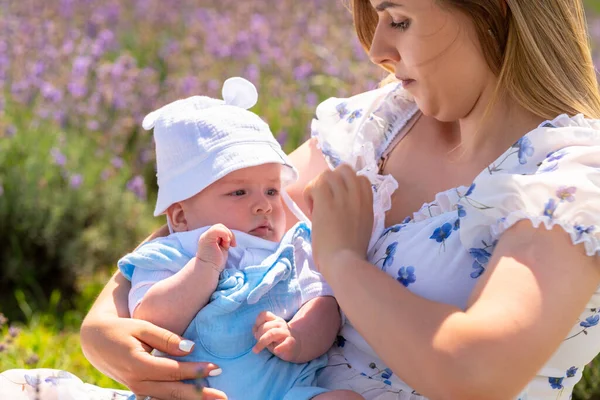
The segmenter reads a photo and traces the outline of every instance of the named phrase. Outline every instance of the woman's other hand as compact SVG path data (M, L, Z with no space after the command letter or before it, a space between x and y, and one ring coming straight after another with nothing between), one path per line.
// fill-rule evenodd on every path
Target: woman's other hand
M365 176L357 176L355 171L348 165L343 164L332 171L326 171L309 183L304 193L305 199L313 226L312 242L315 261L322 274L327 275L327 269L332 266L336 256L347 251L353 253L361 259L365 259L373 225L373 196L371 184Z
M208 363L181 362L161 357L152 356L150 352L154 349L173 356L185 356L191 350L189 341L185 342L180 336L142 320L130 319L127 309L127 294L131 284L119 273L116 273L107 284L81 326L81 346L86 357L94 366L107 375L126 386L138 396L148 396L156 400L185 400L200 399L200 395L196 392L194 385L179 382L185 379L193 379L205 376L212 372L213 376L220 373L218 366ZM203 390L202 400L227 399L226 395L214 389L207 388Z

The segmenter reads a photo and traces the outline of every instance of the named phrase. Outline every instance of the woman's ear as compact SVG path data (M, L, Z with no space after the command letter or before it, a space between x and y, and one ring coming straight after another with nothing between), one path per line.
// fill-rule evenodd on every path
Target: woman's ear
M183 232L188 230L186 217L182 206L179 202L173 204L168 208L166 212L170 222L172 230L175 232Z

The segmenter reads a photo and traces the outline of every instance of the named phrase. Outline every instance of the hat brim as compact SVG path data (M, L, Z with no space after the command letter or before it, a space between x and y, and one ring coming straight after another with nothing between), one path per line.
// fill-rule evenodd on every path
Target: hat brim
M194 196L216 181L230 173L240 169L272 163L276 163L285 166L282 170L282 188L298 180L298 173L289 160L287 156L279 147L267 142L246 142L232 144L199 161L189 166L186 170L167 182L161 183L159 178L159 185L157 201L155 209L154 216L162 215L174 203L185 200Z

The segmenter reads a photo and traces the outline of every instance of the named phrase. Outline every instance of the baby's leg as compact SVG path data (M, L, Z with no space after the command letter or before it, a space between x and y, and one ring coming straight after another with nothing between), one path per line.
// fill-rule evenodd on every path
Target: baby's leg
M336 390L324 393L323 393L312 398L312 400L364 400L363 396L355 392L348 390Z

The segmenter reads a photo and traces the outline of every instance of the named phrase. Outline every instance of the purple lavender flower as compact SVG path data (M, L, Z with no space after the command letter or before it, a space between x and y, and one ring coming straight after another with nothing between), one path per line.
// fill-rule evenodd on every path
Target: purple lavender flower
M17 130L15 126L13 125L9 125L5 130L5 135L10 138L15 136L15 135L17 132Z
M127 189L135 194L140 200L145 200L147 195L145 182L143 177L139 175L135 175L127 184Z
M123 167L124 163L123 159L120 157L113 157L113 159L111 161L112 166L116 168L117 169L119 169Z
M31 366L37 364L39 361L39 356L38 356L35 354L33 354L26 359L25 362L26 365ZM38 382L39 385L39 378L36 378ZM33 384L32 386L34 386Z
M278 133L277 132L276 138L279 143L282 147L287 143L288 137L288 132L284 130L283 130Z
M12 338L15 338L20 334L21 330L20 328L13 326L11 326L8 331L8 335Z
M55 148L52 148L50 152L55 164L60 166L64 166L66 163L66 158L58 148L54 147Z
M83 182L83 178L81 174L72 174L70 178L69 183L72 188L77 189L80 187Z

